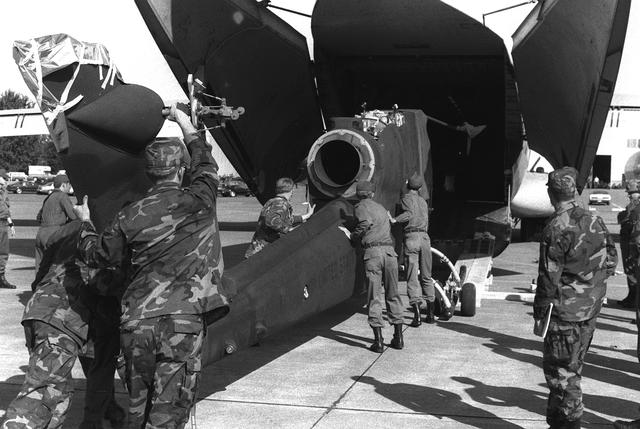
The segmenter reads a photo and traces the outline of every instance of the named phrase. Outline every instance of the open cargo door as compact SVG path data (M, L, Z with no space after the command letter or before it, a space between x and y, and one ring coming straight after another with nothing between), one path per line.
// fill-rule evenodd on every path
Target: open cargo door
M263 203L274 194L275 180L282 176L296 177L310 146L323 130L320 111L317 100L306 39L264 6L252 0L136 0L137 5L155 40L179 82L184 85L189 72L204 81L209 93L226 99L230 105L245 107L245 113L238 120L211 131L213 136L234 167ZM206 126L218 125L212 122Z
M541 0L513 35L514 47L512 52L528 143L532 149L543 155L555 168L565 165L575 166L579 171L578 185L580 189L584 186L595 157L615 86L624 43L631 0Z

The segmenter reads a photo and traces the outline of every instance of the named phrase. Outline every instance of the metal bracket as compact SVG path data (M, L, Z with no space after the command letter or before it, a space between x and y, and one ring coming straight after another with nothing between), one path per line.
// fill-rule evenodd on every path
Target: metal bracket
M191 120L196 129L201 126L203 117L212 117L218 119L222 128L227 120L237 120L245 111L244 107L238 107L228 106L225 98L219 97L206 93L204 84L198 79L194 79L192 74L188 74L187 82L189 97L189 105ZM218 105L210 105L204 103L216 101Z

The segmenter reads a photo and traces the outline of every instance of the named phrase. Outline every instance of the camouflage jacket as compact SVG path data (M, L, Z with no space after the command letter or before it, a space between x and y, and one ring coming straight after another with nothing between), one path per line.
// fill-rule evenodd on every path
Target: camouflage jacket
M358 201L355 207L355 216L357 220L357 225L352 234L352 238L359 238L365 250L365 259L377 252L380 248L384 248L387 254L391 256L396 256L394 248L394 241L391 232L391 225L387 210L383 206L369 198Z
M540 248L538 284L534 302L534 315L551 302L554 304L553 315L564 321L574 322L588 320L599 313L606 291L606 279L614 273L617 262L617 254L614 243L602 219L578 206L573 201L562 204L547 222L544 228Z
M76 258L76 246L81 229L81 221L74 221L59 228L50 238L36 277L32 285L34 293L28 302L25 308L22 321L37 320L47 323L68 334L82 346L86 342L90 315L87 305L88 290L86 285L96 270L91 270L83 263Z
M5 219L9 217L11 217L10 212L10 205L9 200L6 189L2 190L0 190L0 219Z
M88 223L79 243L79 249L84 260L92 267L103 268L113 266L126 266L128 285L122 297L122 322L175 314L206 314L212 320L228 313L228 302L222 290L221 280L223 265L220 240L216 216L216 193L218 182L217 165L211 154L211 146L197 136L188 136L185 140L191 156L190 187L182 188L172 183L161 183L153 187L144 198L124 207L101 234L97 235L92 225Z
M627 242L633 239L638 239L640 235L640 200L635 199L631 199L625 210L618 214L618 222L620 225L620 239Z
M402 197L401 205L404 212L396 217L396 221L401 223L406 222L404 229L405 232L416 232L419 230L427 232L428 228L428 218L429 208L425 199L416 192L408 192Z
M295 226L303 222L301 215L294 215L292 207L289 201L285 197L277 196L266 202L261 211L258 221L258 225L255 233L252 239L252 244L257 243L269 243L273 242L291 230Z

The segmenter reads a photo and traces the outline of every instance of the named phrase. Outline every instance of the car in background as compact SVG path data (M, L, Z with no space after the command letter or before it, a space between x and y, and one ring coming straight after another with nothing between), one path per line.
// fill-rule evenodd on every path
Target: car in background
M595 190L590 193L589 198L589 204L597 205L596 204L610 205L611 201L611 196L608 191L599 189L600 190Z
M218 187L218 194L222 196L234 197L238 195L251 196L252 192L243 180L239 178L232 178L221 181Z
M54 189L53 181L49 181L40 185L37 189L38 194L47 194L47 195L52 193ZM74 191L72 187L71 187L69 191L69 195L74 195Z
M19 180L11 182L7 185L7 191L15 194L28 193L33 193L37 192L41 182L32 180Z

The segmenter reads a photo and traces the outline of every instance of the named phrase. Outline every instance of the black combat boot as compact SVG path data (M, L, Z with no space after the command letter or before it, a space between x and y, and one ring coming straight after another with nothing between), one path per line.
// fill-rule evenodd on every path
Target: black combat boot
M0 288L9 289L16 289L16 286L12 284L7 281L4 274L3 274L1 275L0 276Z
M377 353L382 353L384 350L384 346L382 334L382 328L380 327L372 327L374 334L374 340L373 344L369 347L370 350Z
M431 302L427 301L426 306L426 312L425 323L429 324L433 324L435 323L435 319L434 312L435 302Z
M395 324L394 327L394 334L392 340L390 344L391 347L399 350L403 349L404 345L403 336L403 324Z
M414 316L412 321L410 324L411 327L418 327L422 324L420 312L420 307L418 303L416 303L412 305L414 313Z
M636 419L638 420L631 421L627 421L617 420L613 423L613 427L616 429L640 429L640 419Z

